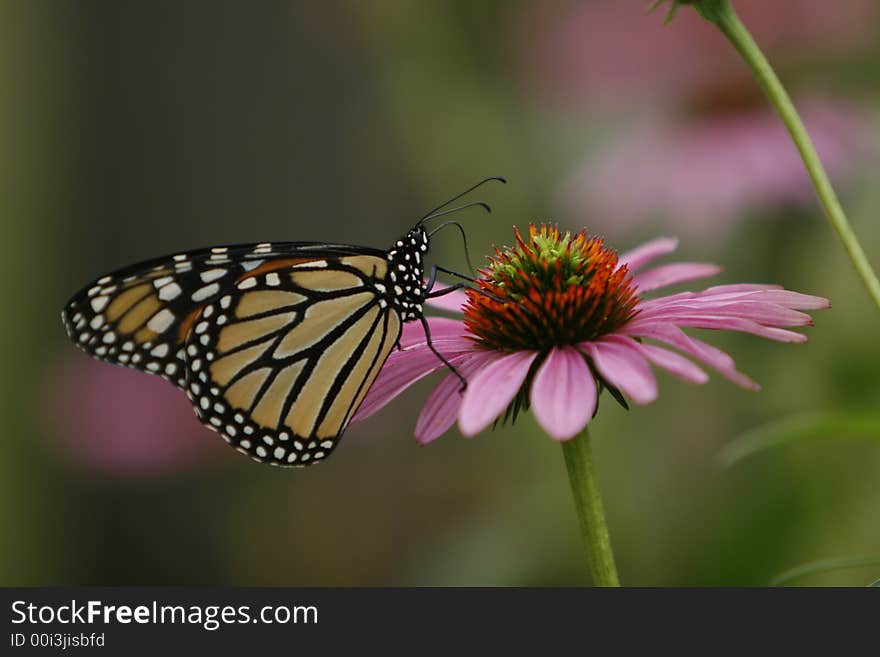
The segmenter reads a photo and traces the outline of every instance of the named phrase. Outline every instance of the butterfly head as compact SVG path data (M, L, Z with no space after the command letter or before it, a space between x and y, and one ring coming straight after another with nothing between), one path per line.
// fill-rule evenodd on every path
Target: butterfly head
M414 320L421 316L424 297L424 257L429 247L429 237L424 227L417 225L393 245L387 254L388 268L386 279L387 289L391 304L397 308L403 321Z

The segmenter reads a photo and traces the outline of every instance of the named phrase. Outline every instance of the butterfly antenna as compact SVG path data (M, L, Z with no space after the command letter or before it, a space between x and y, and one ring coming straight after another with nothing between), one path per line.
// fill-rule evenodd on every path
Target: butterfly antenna
M498 176L492 176L484 179L462 192L458 194L426 213L418 223L420 224L432 217L437 216L435 213L442 209L490 181L498 181L505 184L507 182L505 178Z
M470 256L466 233L464 229L460 223L456 221L448 221L433 229L433 230L428 233L429 238L444 228L450 226L455 226L458 230L462 238L466 260L469 268L472 274L475 272Z
M491 206L487 203L482 201L477 201L440 211L435 211L435 213L420 220L419 224L423 224L438 218L474 207L481 207L488 213L492 212Z

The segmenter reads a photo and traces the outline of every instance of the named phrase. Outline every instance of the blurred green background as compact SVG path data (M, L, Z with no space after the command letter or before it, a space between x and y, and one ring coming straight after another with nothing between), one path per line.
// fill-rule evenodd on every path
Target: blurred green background
M589 583L560 449L526 416L515 425L465 441L455 431L420 449L411 436L428 381L346 435L345 444L327 464L301 471L260 467L230 450L191 416L185 401L145 375L92 362L67 342L58 316L69 295L97 275L151 256L214 244L276 240L329 240L385 247L425 211L485 175L506 175L509 185L481 191L495 213L463 216L475 260L512 237L511 227L541 218L596 230L622 251L653 235L678 234L681 259L720 262L726 269L717 282L771 282L832 299L833 309L818 314L807 345L778 344L743 335L701 335L728 352L765 389L754 395L716 377L706 386L690 387L660 373L660 401L627 412L605 399L593 428L597 462L622 581L634 585L762 585L795 564L837 557L880 557L880 436L828 421L816 437L762 452L725 469L718 462L722 448L748 429L806 413L877 418L880 393L879 313L871 305L811 196L724 203L732 216L719 231L681 225L666 204L627 223L572 203L570 191L584 165L594 167L646 117L677 116L678 126L764 110L711 27L683 14L668 28L639 1L621 2L617 17L602 16L603 2L534 2L449 0L337 2L157 2L0 0L0 213L4 299L0 487L0 583L7 585L577 585ZM768 15L745 16L760 37L763 28L788 84L857 109L858 124L841 140L839 192L867 252L880 267L880 185L874 150L880 131L880 43L876 13L855 0L835 4L785 0ZM797 584L864 585L880 577L876 566L841 570L800 579ZM433 243L433 261L466 269L459 237L446 231ZM666 171L663 157L656 165L687 203L696 171ZM787 23L808 17L810 6L825 6L811 32ZM715 60L739 87L732 100L712 68ZM630 31L650 23L660 42L652 55L648 41ZM606 191L626 197L640 184L624 181ZM728 179L749 178L734 159ZM151 457L151 440L163 445L161 459ZM722 134L709 155L726 153Z

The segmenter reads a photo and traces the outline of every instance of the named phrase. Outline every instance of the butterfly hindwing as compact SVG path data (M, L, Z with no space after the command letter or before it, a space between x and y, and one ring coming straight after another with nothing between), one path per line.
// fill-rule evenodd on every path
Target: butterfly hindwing
M234 288L206 303L193 321L185 342L186 389L203 424L221 433L227 442L257 460L285 466L308 465L329 455L400 336L400 314L386 302L384 283L387 265L383 256L360 254L328 256L322 259L273 259L239 277Z

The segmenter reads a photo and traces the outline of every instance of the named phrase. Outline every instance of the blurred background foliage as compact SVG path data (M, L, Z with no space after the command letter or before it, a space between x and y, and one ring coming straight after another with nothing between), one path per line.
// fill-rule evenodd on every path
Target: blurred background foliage
M719 282L771 282L833 299L833 309L818 315L806 346L772 344L747 335L708 336L765 388L754 395L719 379L694 388L662 376L660 402L628 412L606 401L593 427L598 465L622 580L635 585L761 585L802 562L880 556L879 313L871 306L757 95L719 35L685 11L668 27L639 0L243 2L0 0L0 242L4 248L3 419L0 467L0 580L3 584L360 585L575 585L588 583L561 452L526 416L516 425L466 441L455 432L422 449L410 438L428 382L348 434L344 445L325 466L293 471L260 467L232 452L194 419L184 398L150 377L90 361L67 342L57 315L70 294L96 275L151 256L207 245L270 240L338 240L383 247L403 233L422 212L485 175L506 175L509 185L482 191L496 212L464 217L474 258L511 239L511 227L541 218L599 232L620 250L659 233L679 235L681 259L714 261L726 266ZM880 190L876 157L880 108L880 16L871 0L735 2L805 106L821 98L812 127L866 250L880 267ZM822 421L796 439L722 467L722 450L744 432L806 414ZM791 583L863 585L880 577L876 564L805 576ZM444 233L434 243L433 260L464 271L463 249L454 233Z

